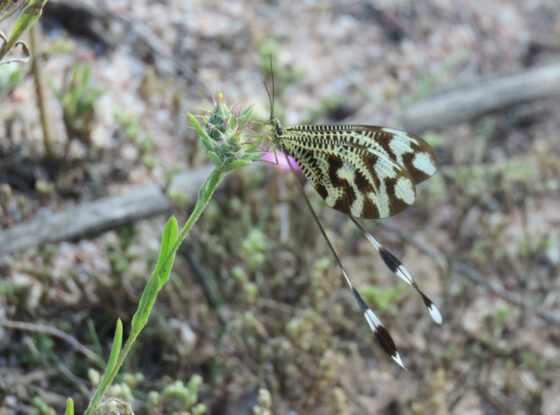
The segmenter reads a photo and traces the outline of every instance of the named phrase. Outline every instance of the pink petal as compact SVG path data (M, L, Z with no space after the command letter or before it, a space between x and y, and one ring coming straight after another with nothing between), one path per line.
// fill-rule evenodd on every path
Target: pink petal
M290 167L286 160L285 154L279 151L276 151L276 157L274 153L269 151L265 153L261 160L265 161L272 164L283 172L286 172L290 170ZM295 170L301 170L292 156L288 156L290 163Z

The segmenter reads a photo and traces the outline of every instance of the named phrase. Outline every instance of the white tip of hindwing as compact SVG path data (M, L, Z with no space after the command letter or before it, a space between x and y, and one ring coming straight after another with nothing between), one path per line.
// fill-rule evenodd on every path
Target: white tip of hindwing
M407 370L406 366L403 363L399 353L397 351L395 354L390 357L405 370Z
M428 310L432 318L437 324L441 324L442 322L442 316L440 312L433 302L428 308Z

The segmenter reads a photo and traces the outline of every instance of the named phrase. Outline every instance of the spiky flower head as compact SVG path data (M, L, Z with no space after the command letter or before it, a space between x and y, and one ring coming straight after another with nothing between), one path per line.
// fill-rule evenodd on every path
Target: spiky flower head
M200 122L191 114L187 114L198 133L205 152L218 169L225 172L235 168L245 166L262 157L263 153L257 151L262 140L251 137L250 129L248 128L253 106L249 106L239 114L235 114L226 104L222 93L219 93L214 103L214 107L210 113L201 117Z

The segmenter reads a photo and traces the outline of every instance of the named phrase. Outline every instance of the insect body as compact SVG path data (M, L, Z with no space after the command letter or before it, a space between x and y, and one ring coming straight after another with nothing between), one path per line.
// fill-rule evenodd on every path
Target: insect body
M434 321L441 323L442 318L436 306L419 288L404 265L369 234L356 218L385 218L398 214L413 204L416 195L415 186L433 175L436 171L437 163L433 150L421 137L391 128L365 125L299 125L282 127L277 118L271 115L270 122L273 128L273 145L285 154L293 157L307 179L329 206L350 216L378 252L391 271L417 290ZM352 284L348 275L309 202L305 196L307 203L340 268L346 282L363 312L365 318L384 350L400 365L404 367L401 358L389 333Z

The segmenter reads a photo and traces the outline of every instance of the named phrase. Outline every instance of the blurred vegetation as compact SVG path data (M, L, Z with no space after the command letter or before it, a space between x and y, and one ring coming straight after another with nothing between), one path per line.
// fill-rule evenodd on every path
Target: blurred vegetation
M499 111L472 122L422 134L438 154L439 174L417 188L417 204L403 215L368 225L378 239L397 254L442 308L444 324L436 329L412 290L394 278L352 224L328 208L311 188L307 193L363 296L373 305L394 336L409 370L401 373L379 350L351 295L344 288L330 254L296 189L295 178L267 166L232 171L189 235L146 325L101 402L104 413L162 414L386 414L510 413L555 415L560 393L557 311L559 266L558 201L560 167L556 133L560 127L560 108L554 99ZM311 123L345 113L349 123L393 119L395 110L460 85L477 84L480 79L517 71L558 59L558 3L540 0L528 7L507 0L485 4L458 2L459 11L442 2L296 6L257 2L250 13L238 4L190 5L188 17L178 4L126 5L119 12L101 7L82 20L84 32L63 25L74 10L88 12L81 2L50 1L43 25L34 25L38 36L37 69L49 82L42 99L49 122L50 151L42 140L34 72L24 64L0 65L0 95L3 138L0 142L0 221L3 233L43 212L68 211L79 205L155 182L175 203L178 222L183 223L195 206L196 194L172 193L170 185L178 173L211 161L221 168L244 165L221 159L224 150L242 151L237 141L221 147L224 128L242 130L251 113L225 106L232 116L191 127L184 112L200 113L210 105L196 95L184 68L213 91L223 90L232 102L254 104L254 117L266 121L269 114L262 79L270 90L274 73L276 115ZM142 220L79 240L46 245L0 257L0 412L42 414L83 412L102 379L118 319L125 340L149 273L162 260L157 254L164 216ZM252 133L245 145L258 149L260 133ZM122 38L118 46L99 40ZM14 47L3 59L20 56ZM19 11L33 3L17 1ZM9 2L0 2L1 14ZM477 274L481 281L463 276Z
M0 65L0 98L6 95L16 87L22 80L24 76L24 70L13 65Z
M62 85L59 89L51 81L49 84L54 95L60 103L62 110L63 120L67 136L66 155L73 140L76 139L88 147L91 147L91 135L95 119L94 104L97 99L105 92L102 89L91 86L91 67L78 65L65 74Z

